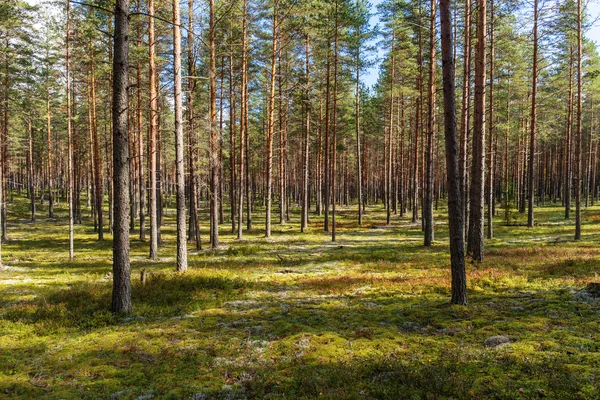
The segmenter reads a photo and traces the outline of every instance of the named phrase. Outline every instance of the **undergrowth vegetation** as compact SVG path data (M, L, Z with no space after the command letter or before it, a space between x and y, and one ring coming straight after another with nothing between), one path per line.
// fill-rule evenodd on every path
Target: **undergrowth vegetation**
M486 261L468 265L469 306L453 306L448 303L450 278L445 209L436 210L436 243L430 248L423 248L421 226L395 216L391 227L384 227L383 207L368 208L363 227L357 226L353 208L342 208L336 244L322 230L322 219L312 214L309 232L300 235L297 214L286 225L274 225L273 238L266 240L260 228L245 234L245 240L237 241L226 225L221 226L222 248L189 253L190 270L181 276L174 271L174 212L168 210L158 262L147 260L148 244L140 242L132 231L133 314L125 317L109 313L111 285L111 238L97 243L89 220L76 228L76 261L69 262L65 210L61 209L56 219L48 220L42 206L36 223L27 220L26 200L18 199L9 206L9 241L2 246L4 269L0 271L0 398L164 399L305 399L309 398L340 399L536 399L600 399L600 301L584 290L588 282L600 281L599 206L585 211L582 241L573 242L573 222L563 220L561 207L547 206L536 210L537 227L529 229L517 223L504 227L502 214L496 218L495 238L486 242ZM508 336L510 345L488 348L483 341L494 335ZM149 273L144 286L139 279L143 268ZM206 223L201 237L208 237ZM253 226L261 228L259 217Z

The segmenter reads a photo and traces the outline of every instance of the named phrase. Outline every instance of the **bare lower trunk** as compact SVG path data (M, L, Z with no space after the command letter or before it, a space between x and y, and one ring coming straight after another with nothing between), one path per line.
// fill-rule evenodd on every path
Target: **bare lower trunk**
M177 271L182 272L186 272L188 267L187 256L186 214L185 189L184 150L183 120L182 111L182 89L181 66L181 39L180 16L180 9L179 0L173 0L173 29L174 83L174 100L175 134L176 194L177 222Z
M154 11L154 0L149 0L148 5L149 22L148 31L149 53L149 85L150 107L149 141L148 156L150 166L149 170L150 178L149 210L150 226L150 246L149 259L157 259L158 237L158 211L157 207L158 203L157 192L157 141L158 119L158 105L156 77L155 52Z
M424 246L431 246L433 242L434 238L433 203L433 140L435 133L435 107L436 85L435 81L436 77L436 43L435 39L436 19L436 0L431 0L430 5L431 10L430 23L430 44L429 67L429 79L428 110L429 116L427 130L427 140L425 158L426 169L425 178L425 188L423 209L424 219Z
M114 221L113 258L113 272L112 311L118 313L128 313L132 312L130 275L129 238L129 176L128 131L127 127L128 119L128 50L129 28L129 0L117 0L115 8L114 52L113 67L113 159Z
M486 20L487 16L485 0L480 0L478 4L477 39L477 44L475 66L475 99L474 103L475 121L473 137L473 154L470 195L470 214L468 250L474 260L481 261L484 255L484 195L485 147L485 134L486 116L485 103L486 61Z

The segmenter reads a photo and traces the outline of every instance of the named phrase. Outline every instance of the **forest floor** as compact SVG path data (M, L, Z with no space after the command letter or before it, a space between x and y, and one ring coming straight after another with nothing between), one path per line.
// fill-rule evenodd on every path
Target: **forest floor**
M504 225L502 208L495 222L495 239L486 241L486 261L468 265L469 306L449 305L450 272L445 209L436 210L436 243L430 248L423 248L420 225L394 215L392 227L384 227L384 213L381 207L368 208L363 228L357 226L354 207L341 209L336 244L322 230L322 218L312 215L309 233L299 234L298 214L292 214L293 223L274 225L272 239L264 239L258 211L254 223L255 229L238 242L227 223L220 226L222 249L190 252L188 273L174 273L174 210L168 212L158 261L147 260L148 244L137 241L137 232L132 232L132 284L134 313L130 316L114 316L108 311L111 289L111 236L98 243L89 220L76 228L76 261L68 261L68 235L65 208L60 208L57 219L48 220L46 207L39 207L37 223L28 222L27 201L19 199L9 205L8 242L2 245L4 268L0 273L0 398L163 399L292 399L313 398L336 399L473 399L600 399L600 301L584 289L589 282L600 281L600 206L584 210L582 241L573 242L574 220L565 220L560 206L536 208L537 226L531 230L522 225L526 216L516 214L513 227ZM508 336L511 344L489 348L483 341L494 335ZM139 281L141 269L151 272L145 287Z

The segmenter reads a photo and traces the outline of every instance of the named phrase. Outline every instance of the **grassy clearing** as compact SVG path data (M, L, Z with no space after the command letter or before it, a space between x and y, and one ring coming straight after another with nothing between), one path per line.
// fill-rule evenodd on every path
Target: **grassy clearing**
M40 217L36 223L28 223L25 200L10 204L9 242L2 246L6 269L0 272L0 398L148 399L152 398L233 399L260 398L287 399L319 398L341 399L388 398L441 399L448 398L509 399L600 399L600 302L582 290L589 281L600 281L599 206L585 210L582 241L572 242L573 223L564 221L560 207L543 207L535 211L539 225L532 230L521 226L504 227L500 216L496 222L495 239L487 242L486 261L468 266L469 307L448 305L450 275L444 209L436 211L436 245L423 249L421 228L395 216L392 229L380 227L385 219L380 207L369 208L363 229L356 226L353 209L341 209L338 243L330 243L318 217L312 215L310 231L300 235L297 214L289 224L274 226L272 239L266 240L257 228L238 243L225 223L221 228L223 249L190 254L190 271L183 276L174 272L174 215L169 211L157 262L147 260L147 243L140 243L132 232L133 316L114 316L107 311L110 301L111 239L98 244L89 222L76 228L76 261L69 263L64 209L55 221ZM484 347L483 340L498 333L512 338L509 346L494 350ZM152 274L144 288L138 277L144 267ZM262 227L259 217L254 226Z

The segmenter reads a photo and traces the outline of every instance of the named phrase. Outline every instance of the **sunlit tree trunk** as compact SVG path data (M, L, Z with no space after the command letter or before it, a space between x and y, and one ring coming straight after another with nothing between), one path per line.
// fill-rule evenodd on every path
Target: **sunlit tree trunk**
M583 79L582 64L582 7L581 0L577 0L577 118L575 148L575 185L574 189L575 193L576 210L575 233L575 240L579 240L581 236L581 161L582 105L582 83ZM535 46L534 53L538 50Z
M468 223L468 142L470 116L471 80L471 57L472 47L471 36L472 19L471 0L465 0L464 18L463 71L462 99L461 110L460 133L460 159L459 163L461 192L463 199L462 203L464 211L464 224L465 234L467 233Z
M149 69L148 73L149 79L150 114L149 133L149 146L148 151L150 182L149 204L150 230L150 248L149 259L157 259L158 237L158 212L157 208L158 204L157 191L157 159L158 155L157 150L158 112L158 99L156 77L155 52L154 6L154 0L148 0L148 7L149 20L148 31L149 61Z
M309 35L306 33L305 46L305 84L304 103L305 115L304 138L304 151L303 176L301 222L301 232L304 232L308 225L309 201L309 164L310 156L309 152L310 144L310 121L311 115L310 92L310 46Z
M489 123L488 158L488 198L487 221L487 239L493 239L493 226L494 204L495 200L494 193L494 167L495 153L493 148L494 138L494 83L495 85L494 76L495 48L494 33L494 15L495 11L494 4L494 0L491 0L490 7L490 22L489 27L490 49L490 63L489 104Z
M112 302L111 310L116 313L131 313L132 309L131 298L129 242L129 175L128 132L127 128L128 118L128 51L129 29L129 0L116 0L115 11L113 76L113 146L114 218L113 259L113 279Z
M433 242L434 238L433 203L433 152L435 129L435 116L436 112L435 107L436 85L436 37L436 0L430 0L430 43L429 66L428 120L427 128L426 159L425 188L423 209L424 219L424 246L431 246Z
M67 2L67 6L66 15L67 19L66 28L66 58L65 62L66 70L66 83L67 117L67 144L68 148L67 163L67 198L69 210L69 256L70 260L74 260L74 225L73 202L73 151L72 128L71 88L70 53L70 2Z
M537 90L538 68L538 0L534 0L534 15L533 38L533 54L532 77L531 112L530 131L529 156L527 181L528 191L528 227L534 227L534 198L535 148L537 121Z
M216 125L217 121L216 98L216 70L215 17L215 5L214 0L210 0L209 5L209 74L210 100L210 194L211 198L210 203L210 241L212 248L217 248L219 244L219 200L218 196L219 192L219 162L217 128Z
M181 39L180 16L180 7L179 0L173 0L172 4L173 8L173 53L174 75L174 105L175 127L176 188L177 228L177 271L182 272L186 272L188 267L187 256L186 213L185 190L184 151L183 117L182 112L182 88L181 65Z
M265 203L266 207L265 224L265 237L271 237L271 212L273 176L273 147L274 125L275 90L277 58L278 30L278 20L277 16L278 10L278 1L275 0L273 4L272 29L271 60L270 74L269 95L267 130L267 166L266 170L267 178L267 183Z
M137 118L138 144L138 156L139 158L137 164L138 168L139 204L139 239L144 242L146 238L145 207L146 209L146 183L144 173L145 169L144 164L144 150L143 146L144 142L142 129L143 125L142 116L142 94L141 81L142 71L140 57L138 57L136 68L137 78L137 82L136 86L137 92ZM137 44L138 48L142 48L141 27L141 21L138 21L137 28ZM137 11L140 12L140 0L137 0Z
M242 19L242 54L241 77L241 98L240 135L240 159L239 163L240 167L238 194L239 198L238 205L238 217L237 238L242 240L243 232L243 218L244 196L245 185L247 185L247 171L246 167L247 159L245 160L247 150L246 146L248 129L248 95L247 72L247 0L243 0ZM250 213L249 200L249 195L246 200L248 201L248 213ZM248 223L250 226L250 215L247 216Z
M486 106L485 95L486 73L486 36L487 0L478 0L477 43L475 62L475 89L474 110L475 120L473 138L473 155L470 194L470 210L469 237L467 250L474 260L483 261L484 245L484 200L485 144Z

